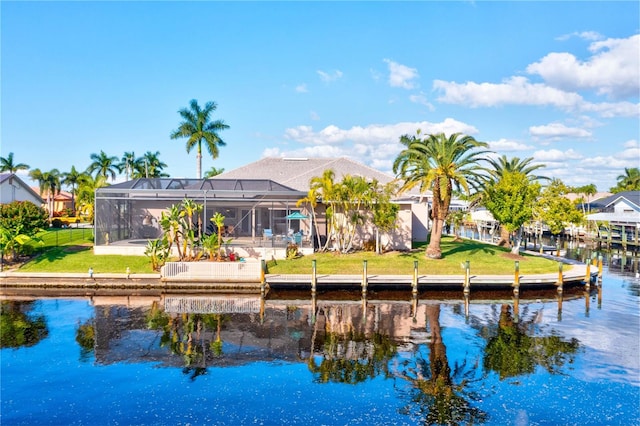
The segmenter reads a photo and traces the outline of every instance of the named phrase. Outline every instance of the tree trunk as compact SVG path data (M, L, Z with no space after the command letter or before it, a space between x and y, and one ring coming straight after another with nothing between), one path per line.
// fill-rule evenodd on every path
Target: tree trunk
M430 241L425 253L426 257L433 259L440 259L442 256L440 244L444 220L442 219L435 218L433 224Z
M510 233L506 228L505 226L501 225L500 226L500 239L498 242L498 246L503 247L511 247L510 238Z

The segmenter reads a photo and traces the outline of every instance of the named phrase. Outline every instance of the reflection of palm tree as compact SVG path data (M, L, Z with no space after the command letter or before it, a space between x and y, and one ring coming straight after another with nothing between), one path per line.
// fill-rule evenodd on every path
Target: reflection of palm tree
M499 374L501 379L518 376L534 372L536 366L541 366L551 373L556 373L567 362L572 362L573 356L580 346L576 338L566 341L556 335L537 337L533 337L526 334L526 322L516 323L513 319L510 306L503 304L498 323L497 334L488 340L485 350L484 367L485 371L493 370Z
M12 348L29 347L35 345L48 336L48 330L45 317L44 315L28 315L27 313L32 307L32 302L17 302L3 301L0 305L0 327L1 333L0 348Z
M400 376L410 382L415 391L412 397L413 402L417 404L419 414L425 417L425 424L456 424L465 423L470 424L481 423L487 420L487 414L479 409L472 406L463 393L468 377L473 371L465 372L466 362L459 366L452 373L446 354L446 348L442 339L441 329L439 321L440 305L426 305L426 314L431 333L431 340L429 344L429 358L428 362L422 358L416 358L416 366L400 373ZM453 379L462 375L462 382L457 386Z
M160 347L167 347L172 354L179 355L183 358L184 364L183 373L189 374L192 380L201 375L206 374L206 361L210 353L219 357L222 353L221 325L224 317L220 314L197 314L193 313L167 314L155 302L146 317L148 328L162 330L162 335L160 339ZM207 343L206 332L217 329L216 340ZM210 347L211 352L207 352Z
M315 324L312 340L312 352L308 360L308 368L316 377L316 381L323 383L330 382L356 384L376 377L381 374L388 376L388 366L389 362L397 352L397 346L389 336L376 331L371 332L361 329L357 329L351 321L352 317L349 310L324 308L324 313L327 321L321 363L317 365L314 353L317 330ZM367 323L363 319L362 326Z

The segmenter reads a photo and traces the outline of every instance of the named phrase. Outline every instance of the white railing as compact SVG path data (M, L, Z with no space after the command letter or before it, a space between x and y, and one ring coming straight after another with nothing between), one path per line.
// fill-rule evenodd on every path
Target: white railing
M187 280L192 279L201 280L205 279L214 282L232 282L237 281L250 282L260 282L261 278L261 262L203 262L167 262L161 269L161 277L165 279L172 279Z
M164 302L166 313L199 313L203 314L210 313L260 313L260 299L256 297L252 298L246 298L236 297L232 298L212 297L167 297Z

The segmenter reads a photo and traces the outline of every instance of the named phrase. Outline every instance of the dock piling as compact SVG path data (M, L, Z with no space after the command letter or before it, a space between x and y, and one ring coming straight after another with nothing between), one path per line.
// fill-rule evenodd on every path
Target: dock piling
M464 265L465 269L465 273L464 286L463 293L468 295L470 292L470 262L471 261L467 260Z
M367 271L367 260L363 260L363 265L362 286L362 291L363 297L366 297L367 291L368 282Z
M412 293L413 295L417 295L418 291L418 262L416 259L414 262L414 271L412 285Z

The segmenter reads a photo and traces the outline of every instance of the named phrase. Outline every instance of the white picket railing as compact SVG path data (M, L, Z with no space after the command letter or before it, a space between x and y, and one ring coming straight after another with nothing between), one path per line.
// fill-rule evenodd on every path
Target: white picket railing
M166 297L164 303L166 313L199 313L203 314L212 313L260 313L260 297L249 298L245 297L210 297Z
M210 262L202 261L200 262L167 262L161 269L161 277L164 279L193 280L208 280L222 282L261 282L261 262Z

